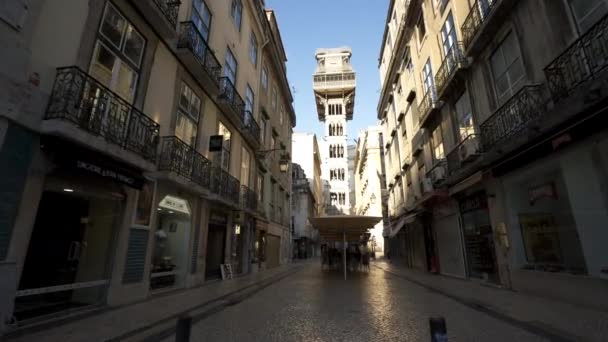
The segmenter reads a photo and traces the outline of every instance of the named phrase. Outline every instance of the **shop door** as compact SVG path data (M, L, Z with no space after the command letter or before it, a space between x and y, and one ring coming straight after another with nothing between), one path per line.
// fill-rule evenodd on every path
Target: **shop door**
M206 268L206 279L214 279L221 278L221 266L224 262L226 231L226 227L222 225L209 224L209 227L207 243Z
M120 200L94 198L66 191L71 189L67 189L64 193L48 191L43 193L32 233L15 303L15 317L21 321L66 310L102 303L105 298L106 287L109 282L108 260L113 239L114 227L118 222L122 204Z
M266 262L267 268L271 268L279 266L280 262L280 237L278 236L268 234L266 237Z
M436 218L432 224L436 232L438 257L439 261L439 269L441 274L459 277L465 277L466 275L464 262L463 247L458 213L444 217Z

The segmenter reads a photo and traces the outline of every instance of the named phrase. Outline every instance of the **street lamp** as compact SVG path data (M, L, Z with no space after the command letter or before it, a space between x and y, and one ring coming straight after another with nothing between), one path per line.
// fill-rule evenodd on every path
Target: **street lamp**
M287 173L289 170L289 165L290 159L286 153L282 153L280 158L279 161L279 169L281 173ZM262 150L258 151L258 156L263 159L271 152L275 151L280 150L284 151L284 148L276 148L274 149L266 150Z

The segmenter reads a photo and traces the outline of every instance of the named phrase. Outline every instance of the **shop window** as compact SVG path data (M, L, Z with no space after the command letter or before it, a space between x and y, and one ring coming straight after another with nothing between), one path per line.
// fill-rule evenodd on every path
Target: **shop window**
M202 36L205 41L209 41L208 40L210 29L212 16L210 11L206 4L203 0L194 0L193 3L192 20Z
M523 84L525 76L523 63L517 42L515 33L510 32L493 54L490 59L495 88L499 104L502 104L515 94Z
M184 285L186 271L188 263L189 239L191 228L191 207L187 200L173 196L167 195L159 202L157 209L157 227L154 237L154 245L151 272L150 289L156 289L170 287L179 287Z
M218 135L222 135L223 139L222 150L220 156L220 164L223 170L229 171L230 165L231 141L231 133L229 129L221 122L219 122Z
M177 118L176 122L175 135L180 139L192 147L196 147L196 142L201 103L200 99L192 90L192 89L182 82L182 86L180 96L177 113Z

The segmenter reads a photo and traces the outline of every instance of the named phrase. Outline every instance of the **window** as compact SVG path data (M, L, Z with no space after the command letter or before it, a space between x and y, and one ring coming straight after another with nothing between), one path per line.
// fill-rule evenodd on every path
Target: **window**
M223 135L223 140L222 151L220 156L221 160L220 159L220 164L223 170L228 171L230 166L230 162L231 140L231 133L225 125L221 122L219 122L218 135Z
M29 0L5 0L0 3L0 19L8 24L17 30L21 29L26 19L29 8L28 5Z
M201 102L200 98L183 82L182 83L180 97L177 111L177 115L175 131L175 135L180 139L192 147L196 146L196 142Z
M422 72L422 80L424 91L425 96L430 92L431 99L435 101L435 95L434 79L432 71L431 63L429 58L425 64L425 65Z
M250 154L248 151L245 147L242 147L241 162L241 168L240 181L241 185L248 186L249 186L250 161L251 157L250 158Z
M254 66L257 65L257 45L258 45L256 36L252 31L251 33L249 45L249 57Z
M491 66L494 79L495 87L499 103L502 104L516 92L522 84L525 76L522 61L517 44L515 34L511 32L504 40L491 57Z
M265 118L261 118L260 123L260 137L261 145L264 146L265 146L265 140L267 125L267 121Z
M424 21L424 18L422 10L421 9L421 13L417 23L418 34L419 42L422 42L424 38L426 35L426 29Z
M138 78L138 73L145 48L146 42L142 35L138 33L135 29L111 4L108 4L105 9L94 51L90 71L91 75L104 85L131 103L133 102Z
M249 85L248 84L246 88L245 103L245 110L248 111L253 114L254 102L254 95L253 91Z
M263 67L261 77L261 83L262 89L267 90L268 88L268 75L267 68L265 67Z
M195 25L199 31L205 41L208 41L209 34L210 30L211 20L211 14L206 4L203 0L194 0L193 3L192 17L192 21Z
M283 125L284 117L284 107L285 106L281 105L280 112L280 121L279 119L280 125Z
M444 153L443 140L442 134L441 127L439 124L434 131L432 133L432 137L431 141L433 152L433 156L435 161L438 161L444 159L445 155Z
M420 194L421 194L425 193L424 182L426 178L426 168L424 162L422 158L418 158L418 179L420 190Z
M392 49L393 45L390 31L388 31L387 34L387 43L386 45Z
M455 105L458 125L458 135L461 141L465 139L468 136L475 133L474 127L471 107L470 100L468 95L468 91L465 92L457 101Z
M443 50L445 56L447 57L450 53L452 48L457 40L456 32L454 28L454 22L453 17L451 12L447 18L441 30L441 34Z
M264 196L264 177L263 173L259 172L257 176L257 185L256 189L259 203L260 202L263 202Z
M238 31L239 30L240 32L242 17L242 12L243 8L241 0L232 0L231 9L231 16L235 25Z
M580 32L582 33L588 30L592 26L608 12L608 1L604 0L568 0L574 17L577 23Z
M276 111L277 107L277 91L276 87L273 87L272 91L271 104L273 110Z
M227 48L225 63L224 68L224 76L228 78L232 83L235 87L236 85L236 80L238 64L233 54L229 48Z

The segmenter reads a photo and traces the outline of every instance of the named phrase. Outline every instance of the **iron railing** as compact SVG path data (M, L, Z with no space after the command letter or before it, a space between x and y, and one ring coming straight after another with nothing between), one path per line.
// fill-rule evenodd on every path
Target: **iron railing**
M182 3L180 1L170 0L153 0L156 4L165 17L171 24L174 28L176 25L179 12L179 7Z
M434 86L428 90L423 97L421 102L418 106L419 119L419 123L421 127L431 112L433 108L437 105L437 97L436 92Z
M240 184L239 180L232 176L226 171L217 165L213 165L211 168L211 172L210 191L215 194L226 200L235 204L240 204Z
M447 53L435 77L435 81L438 93L441 94L445 89L450 79L455 73L458 69L464 67L467 61L465 56L463 52L463 47L461 42L456 42L450 49Z
M192 53L216 86L219 86L219 81L221 69L221 65L195 24L191 21L189 21L180 23L180 29L177 47L181 49L182 48L189 49Z
M496 145L504 140L521 132L524 128L529 127L530 122L540 117L544 111L543 109L544 103L542 93L542 89L540 85L529 85L522 88L510 99L481 124L480 128L482 147L484 151L488 151Z
M479 145L479 136L476 134L471 134L467 136L447 154L447 161L448 171L450 175L451 175L460 170L470 157L468 157L466 153L470 152L474 154L478 154L482 152L482 151ZM465 152L467 149L471 149L471 151ZM467 146L472 145L472 148Z
M155 161L160 127L156 122L137 109L127 101L76 66L57 68L57 74L50 97L45 117L46 120L58 119L70 121L88 132L102 137L107 141L133 152L150 161Z
M461 28L463 39L463 43L464 49L468 49L471 43L479 31L482 25L494 7L500 0L477 0L473 5L463 24Z
M243 208L253 211L257 210L258 201L258 197L256 192L252 190L248 187L242 184L241 189L241 198L242 200L241 204Z
M243 123L244 121L244 115L245 103L232 82L228 77L221 77L219 80L219 85L220 89L219 98L227 103L233 110L237 115L240 122Z
M159 170L173 172L204 187L209 190L210 187L212 164L209 160L190 146L175 136L162 137L161 148L161 152L159 160Z
M603 76L602 72L608 65L608 16L605 16L571 45L559 56L548 65L544 70L548 83L548 87L554 101L556 102L562 98L569 96L571 92L587 81L598 77Z
M253 115L250 111L246 110L244 113L244 123L243 123L245 130L246 134L247 134L259 144L260 142L260 128Z

